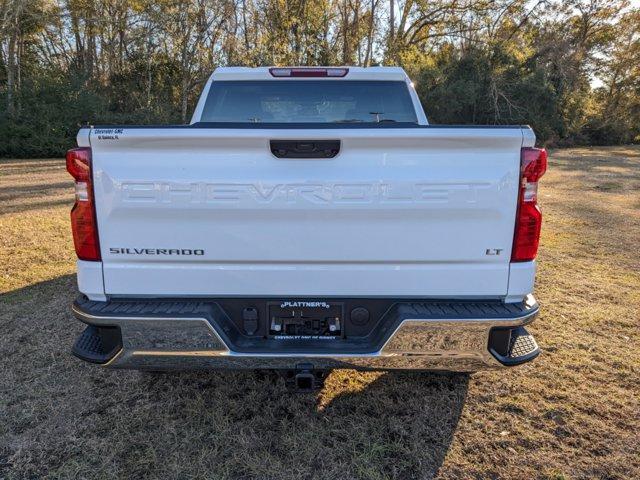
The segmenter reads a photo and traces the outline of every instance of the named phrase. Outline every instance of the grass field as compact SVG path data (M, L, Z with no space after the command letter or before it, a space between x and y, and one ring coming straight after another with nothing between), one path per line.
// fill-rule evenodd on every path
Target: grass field
M525 479L640 478L640 148L599 148L552 151L549 173L543 178L541 196L545 217L536 294L543 310L532 329L544 352L534 363L513 369L478 373L469 377L420 374L333 372L318 395L292 395L268 373L192 373L158 374L105 370L78 361L67 352L82 327L70 314L69 305L76 294L73 253L67 219L73 190L61 160L2 160L0 168L0 478L143 478L352 479L484 478Z

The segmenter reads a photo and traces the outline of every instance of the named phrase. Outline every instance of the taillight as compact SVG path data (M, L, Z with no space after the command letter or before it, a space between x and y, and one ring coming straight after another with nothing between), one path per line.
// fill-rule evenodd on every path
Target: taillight
M545 149L531 148L521 148L521 165L518 207L516 217L513 247L511 261L518 262L530 261L536 258L539 242L542 219L542 215L537 203L538 181L547 169L547 153Z
M273 77L345 77L350 69L347 68L309 68L305 67L299 68L275 67L268 70Z
M66 164L67 170L75 180L75 203L71 211L71 217L72 231L76 253L79 259L90 261L101 261L93 192L91 158L91 149L87 147L80 147L68 151L66 155Z

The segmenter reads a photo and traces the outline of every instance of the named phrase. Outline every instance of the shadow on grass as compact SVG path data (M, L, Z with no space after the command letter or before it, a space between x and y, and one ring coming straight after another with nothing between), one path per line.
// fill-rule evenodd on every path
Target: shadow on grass
M0 186L0 200L5 201L16 198L27 196L41 196L50 191L64 189L68 191L73 191L73 182L69 181L63 181L65 182L47 183L41 183L30 185L25 185L19 186L13 185L4 187Z
M28 203L23 202L19 203L12 203L8 201L3 207L1 214L25 213L35 211L40 211L47 209L55 208L67 205L70 211L73 204L73 197L65 197L59 199Z
M568 156L562 151L550 151L550 169L559 170L574 173L578 172L583 175L598 173L605 175L611 175L607 170L612 168L618 169L613 176L619 181L638 180L640 177L637 172L638 165L640 164L640 150L632 149L614 149L594 151L585 149L580 156Z
M83 363L69 354L70 345L84 327L72 317L68 307L75 295L74 276L69 275L14 291L0 297L0 320L4 333L0 340L0 352L7 368L0 369L0 403L5 406L6 420L0 430L0 478L50 477L102 478L114 475L123 478L178 478L207 476L218 478L431 478L437 473L449 449L467 396L468 376L419 373L361 373L340 370L331 374L320 394L295 394L287 391L282 379L268 371L223 371L171 373L149 373L109 370Z
M210 424L213 433L216 424L231 425L229 430L225 427L217 433L245 451L235 453L240 457L254 457L254 461L244 465L236 460L233 464L234 471L242 472L242 477L290 478L259 467L277 461L285 471L303 470L305 478L311 478L320 468L324 474L319 478L431 478L436 475L448 452L465 402L468 386L468 375L444 375L431 373L387 372L370 381L369 376L376 375L351 371L334 371L319 395L290 393L275 375L267 371L251 372L219 372L188 374L141 374L149 390L185 393L192 398L184 402L199 404L200 420L220 418ZM225 408L225 415L211 414L215 408ZM234 458L230 451L224 458Z

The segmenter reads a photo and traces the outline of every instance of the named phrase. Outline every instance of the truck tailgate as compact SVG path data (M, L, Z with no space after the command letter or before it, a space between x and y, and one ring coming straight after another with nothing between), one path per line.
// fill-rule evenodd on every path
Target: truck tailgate
M94 129L90 132L96 206L106 294L153 296L293 296L498 297L506 294L516 209L523 130L519 128L408 128L280 129L258 128L232 129L179 127ZM340 151L335 158L283 159L270 152L270 140L324 140L340 140Z

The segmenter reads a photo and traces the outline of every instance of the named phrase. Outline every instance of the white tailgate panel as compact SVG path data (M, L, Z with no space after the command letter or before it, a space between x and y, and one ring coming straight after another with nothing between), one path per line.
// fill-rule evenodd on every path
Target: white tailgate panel
M198 128L127 129L101 139L94 129L91 136L98 221L106 294L156 296L353 296L462 297L506 295L517 193L522 130L515 128L494 129L458 128L278 130L254 129L232 130ZM341 152L333 159L278 159L269 152L269 139L294 140L340 139ZM198 255L175 254L164 250L197 250Z

